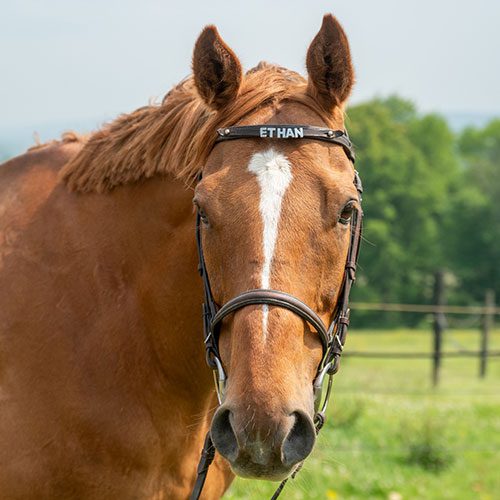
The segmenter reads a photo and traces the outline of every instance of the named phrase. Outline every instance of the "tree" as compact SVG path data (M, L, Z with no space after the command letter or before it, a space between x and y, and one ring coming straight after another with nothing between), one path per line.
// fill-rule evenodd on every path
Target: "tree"
M500 159L500 119L491 121L484 129L468 128L459 136L458 145L463 164L461 179L462 189L455 198L452 206L453 222L449 224L451 229L454 266L462 288L466 290L469 300L483 301L485 289L492 288L500 295L500 244Z
M353 295L356 300L421 303L429 300L431 291L431 277L435 269L443 264L445 257L442 240L446 217L449 212L450 193L454 192L459 181L459 164L455 150L454 137L445 120L436 115L419 116L411 103L395 96L384 100L378 99L350 108L348 124L353 141L359 152L359 159L356 165L360 172L365 186L364 210L366 215L365 238L360 257L360 281ZM358 314L359 322L386 321L388 315ZM404 316L411 322L417 321L419 317ZM401 318L394 315L391 320L399 322Z

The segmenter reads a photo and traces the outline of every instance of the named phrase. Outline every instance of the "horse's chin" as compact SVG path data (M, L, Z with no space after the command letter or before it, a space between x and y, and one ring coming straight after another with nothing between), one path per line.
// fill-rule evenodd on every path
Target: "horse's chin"
M236 463L230 464L232 470L235 475L247 479L252 479L272 481L281 481L293 474L298 467L298 464L291 467L277 466L265 466L249 462L242 464Z

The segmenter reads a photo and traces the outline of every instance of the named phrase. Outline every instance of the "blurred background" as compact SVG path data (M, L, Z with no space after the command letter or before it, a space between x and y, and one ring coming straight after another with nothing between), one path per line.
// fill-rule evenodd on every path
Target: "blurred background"
M306 50L327 11L336 14L349 36L358 79L347 113L347 125L358 152L357 166L365 183L365 240L361 252L359 277L353 296L352 327L341 372L336 378L333 404L318 447L296 479L286 486L285 499L489 499L500 498L500 333L495 327L496 297L500 296L500 35L500 3L494 0L397 1L391 0L309 1L168 1L26 0L0 1L0 161L21 153L36 140L49 140L69 129L87 133L119 114L161 98L171 86L189 74L193 43L203 26L213 22L247 69L264 59L304 73ZM273 485L238 479L226 496L232 499L263 498L273 492Z

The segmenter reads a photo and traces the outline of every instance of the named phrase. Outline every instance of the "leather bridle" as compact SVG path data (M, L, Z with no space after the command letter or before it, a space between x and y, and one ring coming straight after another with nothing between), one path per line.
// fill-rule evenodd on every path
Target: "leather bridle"
M317 333L322 345L323 353L313 384L316 411L314 419L317 434L325 422L325 413L331 393L332 377L338 370L349 324L350 311L349 306L349 295L355 276L362 231L362 211L355 208L351 216L350 225L350 242L341 289L329 326L325 325L321 318L312 309L299 299L282 291L270 289L260 289L248 290L233 298L221 306L216 303L213 297L204 258L201 231L201 213L197 210L196 225L196 237L199 259L198 269L204 285L203 323L207 365L213 370L219 405L223 402L227 377L223 367L219 351L219 334L222 321L229 315L249 305L266 305L287 309L303 319ZM229 140L253 138L279 140L296 140L308 139L324 141L342 146L350 161L354 164L355 156L352 144L346 132L307 125L253 125L230 127L219 129L216 143ZM201 493L209 467L215 455L215 448L208 432L197 471L197 478L190 500L197 500ZM358 172L354 170L354 181L360 207L363 189ZM327 392L322 399L322 387L325 376L328 376ZM276 499L285 485L287 478L280 485L271 500Z

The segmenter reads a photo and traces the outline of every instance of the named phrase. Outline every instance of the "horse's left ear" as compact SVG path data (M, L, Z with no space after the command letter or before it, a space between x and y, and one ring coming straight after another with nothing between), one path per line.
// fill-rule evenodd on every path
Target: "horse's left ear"
M320 101L323 106L329 111L345 102L351 92L354 82L354 70L352 65L349 45L346 34L334 16L327 14L324 18L320 30L312 42L308 50L306 62L309 77L308 92Z
M242 70L240 62L234 53L225 43L220 36L215 26L210 25L205 28L200 35L195 45L193 56L193 71L195 84L199 94L208 105L214 109L220 110L237 97L242 77Z

